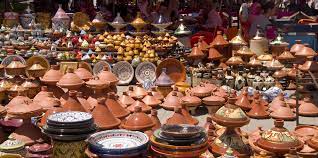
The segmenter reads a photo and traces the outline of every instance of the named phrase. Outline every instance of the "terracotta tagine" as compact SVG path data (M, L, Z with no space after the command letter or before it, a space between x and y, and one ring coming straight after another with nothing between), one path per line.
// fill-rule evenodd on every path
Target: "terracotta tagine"
M105 92L102 91L104 90L109 86L109 82L108 82L104 80L100 80L96 75L94 78L89 80L90 81L85 82L87 87L93 90L94 90L94 94L90 94L90 95L87 99L88 103L94 107L96 106L98 101L97 100L98 98L103 97L105 96Z
M83 64L79 64L79 68L74 71L75 74L81 79L85 81L89 81L88 80L93 78L93 76L91 72L89 72L86 68L85 69Z
M123 93L119 98L120 102L127 106L129 106L135 102L135 100L128 95L127 92L123 92Z
M180 92L183 94L185 94L185 92L188 88L192 87L186 82L182 81L181 82L177 82L174 87L176 87L179 93Z
M152 107L153 108L157 107L160 103L161 105L161 101L159 100L154 96L153 96L152 92L148 92L148 93L142 100L145 104Z
M168 110L172 110L176 107L180 107L181 109L181 102L179 96L178 98L176 92L173 92L172 95L165 98L163 103L161 105L164 109Z
M137 85L134 89L134 91L129 95L133 98L136 99L141 98L141 99L145 97L147 95L147 91L143 88L141 84L137 84Z
M122 120L123 119L130 114L130 111L127 110L123 107L122 106L116 99L116 97L114 93L109 93L107 96L105 103L113 115L118 118Z
M236 100L236 96L232 93L229 98L227 104L226 104L222 107L214 114L212 116L213 121L222 126L226 127L226 129L223 134L210 143L210 147L213 153L217 155L222 155L226 153L226 149L229 147L233 149L233 154L236 156L241 157L245 157L251 155L251 150L248 145L243 142L242 138L235 130L235 128L243 126L249 123L250 119L245 115L244 111L235 105Z
M188 123L193 125L197 125L199 122L196 118L192 117L190 113L189 114L188 110L184 104L182 104L181 112L184 117L185 115L186 120L187 118Z
M121 123L120 119L117 118L113 115L105 104L105 99L103 98L98 98L98 103L93 110L92 113L94 120L94 122L97 126L99 130L104 130L113 129L117 128L120 124Z
M151 112L150 117L151 119L154 123L155 124L152 128L153 131L158 129L161 128L161 123L158 117L158 111L154 109L152 109Z
M200 36L198 40L198 41L197 45L199 49L205 53L208 51L209 46L204 40L204 36Z
M233 56L227 60L226 63L228 65L235 66L243 64L244 66L245 63L240 56Z
M86 112L90 112L89 109L91 108L87 107L84 107L78 100L76 96L77 95L77 91L73 90L70 90L68 93L68 97L65 102L66 103L62 104L63 111L77 111Z
M172 91L172 87L171 87L174 83L171 79L167 74L166 72L167 72L166 68L163 68L161 73L159 77L156 79L155 84L157 86L157 90L164 96L166 96Z
M103 70L104 71L101 71L98 75L99 79L104 80L110 82L110 85L114 85L112 86L118 85L116 84L120 81L119 80L110 70L109 72L108 66L105 66Z
M66 88L70 90L75 90L80 88L84 83L85 82L74 73L74 69L70 68L68 68L67 71L67 73L60 78L60 79L56 84L61 87L64 88Z
M300 65L299 66L298 68L302 71L318 72L318 66L317 62L313 61L313 60L312 56L311 58L307 58L307 59L304 64Z
M280 119L288 121L290 120L294 120L296 119L296 115L288 105L284 104L284 105L279 107L275 110L272 112L271 112L270 116L275 119Z
M20 94L27 95L28 89L23 87L22 86L18 84L14 84L11 88L7 90L7 92L10 100L11 99L15 97L19 95L17 94Z
M202 85L199 85L191 89L191 94L194 96L201 98L203 98L211 95L211 89L207 87L204 86L204 84L200 84Z
M130 23L136 30L136 32L141 32L141 30L145 27L146 23L141 17L141 13L139 12L137 12L137 17Z
M198 44L195 44L194 47L193 47L191 52L188 56L188 58L190 58L194 60L198 60L204 58L205 55L202 50L198 48Z
M40 88L40 86L35 82L34 82L29 78L24 82L23 82L21 86L27 89L27 96L30 98L34 98L35 95L39 92Z
M242 47L237 51L237 55L244 57L246 57L248 59L251 57L255 55L255 53L250 50L248 46L244 46Z
M146 113L150 113L150 112L152 108L152 107L147 105L143 102L141 98L138 98L134 103L127 108L127 110L131 111L129 112L134 112L136 106L138 106L142 108L142 112Z
M183 97L185 95L177 89L179 88L174 85L172 87L173 90L165 97L171 96L173 94L171 93L176 93L179 98Z
M121 124L121 128L128 129L126 130L141 131L146 131L151 130L151 129L155 124L149 116L143 112L142 111L141 107L137 106L136 106L133 113Z
M174 113L171 117L167 119L165 124L171 124L169 125L178 124L190 124L186 118L182 113L181 107L175 107L174 109Z
M235 105L239 106L239 107L245 111L248 111L252 109L252 107L249 100L248 96L248 92L244 91L243 92L243 96L238 99L235 103Z
M274 98L272 102L271 102L269 106L270 106L269 110L272 111L274 111L279 108L285 105L285 103L284 98L282 93L281 93L276 97Z
M261 61L260 61L255 57L257 56L253 56L253 58L252 56L250 60L247 64L247 66L254 67L261 67L262 65Z
M304 116L317 116L318 114L318 109L316 105L314 104L313 103L311 99L307 97L303 99L305 100L300 104L299 109L299 115Z
M32 77L36 78L44 76L45 72L46 74L47 69L40 64L41 63L35 62L32 66L27 69L27 73Z
M219 96L215 96L211 95L211 96L203 98L202 100L203 104L205 104L208 110L209 114L213 114L214 113L225 103L225 99L224 98Z
M61 104L59 100L60 99L58 99L53 96L53 92L48 92L48 94L44 96L45 95L41 95L43 96L32 100L34 101L32 102L35 102L42 107L43 111L46 111L54 107L60 106Z
M216 49L212 47L210 48L209 49L208 59L213 61L217 60L221 60L219 59L223 58L223 55L219 53L220 52Z
M301 40L295 40L296 43L293 45L292 46L290 49L290 52L293 53L294 56L296 52L299 52L305 47L304 44L303 45Z
M40 122L39 122L36 124L40 127L44 127L42 126L46 125L47 118L51 115L58 112L62 112L64 111L62 107L59 105L55 105L55 106L46 111L44 114L41 118Z
M134 87L132 86L128 86L128 88L126 92L128 96L132 97L132 94L134 90Z
M187 109L192 113L190 114L194 114L195 112L195 108L196 110L197 106L200 106L202 101L201 100L201 99L195 96L192 96L191 93L189 93L185 96L180 98L181 102L181 104L185 105L186 109Z
M217 34L213 41L210 43L210 47L219 46L224 47L229 45L229 42L225 40L223 36L221 31L217 31Z
M289 51L288 47L286 47L284 52L277 57L278 60L283 61L293 61L295 58L291 52Z
M305 57L316 56L317 54L312 48L305 46L301 49L301 50L295 53L295 56L298 57Z
M256 119L265 119L269 118L269 114L270 116L269 112L266 111L266 107L261 105L260 102L261 101L257 99L256 101L255 99L255 103L252 108L247 114L249 117Z
M316 150L318 150L318 133L316 132L314 136L309 140L306 142L309 146L310 147Z
M61 79L63 75L60 71L58 66L56 65L52 65L50 70L45 73L43 77L40 77L40 80L46 84L49 85L54 85Z
M300 150L301 150L304 144L299 140L285 128L284 127L284 121L282 120L275 120L274 123L275 127L267 131L262 132L261 134L261 138L259 138L256 142L257 146L268 151L274 152L276 154L280 156L285 154L288 153L290 148L294 148L299 151Z

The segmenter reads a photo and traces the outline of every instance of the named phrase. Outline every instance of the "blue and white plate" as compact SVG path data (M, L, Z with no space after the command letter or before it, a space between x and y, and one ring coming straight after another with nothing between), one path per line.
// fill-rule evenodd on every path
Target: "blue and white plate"
M63 112L55 113L49 116L47 120L49 122L61 123L64 124L75 123L90 122L93 118L91 114L84 112L75 111L72 111L68 112Z

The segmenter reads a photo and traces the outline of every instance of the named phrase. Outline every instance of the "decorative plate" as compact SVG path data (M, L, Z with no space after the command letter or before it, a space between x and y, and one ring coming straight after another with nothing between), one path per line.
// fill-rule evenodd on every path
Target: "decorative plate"
M26 62L24 58L18 55L10 55L6 57L2 60L1 64L5 66L9 65L14 59L15 59L19 60L22 64L26 64Z
M99 73L103 70L104 66L108 66L108 70L111 70L111 67L109 63L105 61L100 61L96 63L93 68L93 74L96 75Z
M83 134L69 135L55 134L47 132L43 130L41 131L50 137L54 140L69 141L85 140L89 135L90 134Z
M93 70L90 64L86 62L80 62L79 65L82 64L83 68L87 69L88 71L92 73L93 71Z
M38 63L43 67L47 69L46 70L47 72L50 68L50 65L48 60L45 58L41 56L34 56L30 57L26 62L26 66L27 64L26 70L27 70L33 65L33 64ZM26 71L26 74L29 75L28 72L29 71Z
M154 82L156 78L156 67L153 63L149 62L143 62L139 64L136 69L135 73L136 79L137 79L139 83L143 84L146 80L150 80L150 81Z
M156 70L156 77L159 77L162 71L162 68L166 68L167 70L167 74L175 83L184 81L186 78L186 70L184 66L180 61L173 58L170 58L166 59L159 64Z
M77 123L84 122L92 120L92 115L88 113L84 112L71 111L69 112L63 112L55 113L49 116L47 120L52 122L63 123Z
M109 130L107 131L99 132L92 135L88 139L89 147L92 152L97 153L114 154L118 155L119 154L137 152L143 149L147 148L147 146L149 139L147 135L141 132L136 131L120 130Z
M116 75L119 80L118 84L121 85L125 85L129 84L132 80L134 76L134 70L130 63L129 63L125 61L120 61L113 65L113 67L112 72Z

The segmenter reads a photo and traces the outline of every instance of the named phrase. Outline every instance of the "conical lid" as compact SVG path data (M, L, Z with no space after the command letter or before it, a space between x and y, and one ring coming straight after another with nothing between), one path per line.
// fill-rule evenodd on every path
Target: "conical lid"
M192 117L186 108L186 107L183 103L182 107L181 112L184 117L185 115L185 119L186 118L188 123L193 125L197 125L199 122L196 118Z
M208 59L213 60L218 60L222 58L223 56L224 55L220 54L218 50L212 47L210 47L209 50L209 54Z
M132 130L145 131L152 128L155 125L151 118L146 114L143 111L142 113L142 108L138 106L137 105L134 109L134 113L130 115L127 119L121 126L123 128L128 130Z
M109 83L110 81L110 84L114 85L118 83L119 79L114 74L108 70L108 66L105 66L103 70L103 71L98 74L99 79L108 81Z
M288 49L288 47L286 47L284 52L277 57L278 60L292 60L296 58L290 53L290 51Z
M108 85L109 87L109 82L104 80L100 80L98 76L94 76L93 78L86 82L85 82L87 86L88 87L92 89L97 89L95 90L100 89L98 90L105 89Z
M257 25L257 29L256 34L253 38L253 40L260 40L265 38L265 36L260 26L261 25Z
M152 107L147 105L143 102L141 98L138 98L134 103L127 108L127 110L132 111L130 112L134 112L136 106L141 107L143 112L148 113L151 111Z
M166 68L162 68L162 71L159 77L156 79L155 84L155 85L160 86L170 86L174 84L174 83L171 79L166 73L167 72Z
M301 45L301 40L297 40L295 41L296 43L290 48L290 52L294 54L301 51L305 46L302 44Z
M79 68L74 71L74 72L80 79L84 80L88 80L93 78L93 77L92 73L88 71L88 70L83 67L83 64L79 64Z
M255 67L262 66L261 60L260 62L254 55L253 58L252 56L249 62L250 63L247 63L248 66Z
M153 121L155 125L152 127L152 129L153 131L158 129L161 128L161 123L158 117L158 113L156 109L152 109L151 112L150 116L152 121Z
M138 24L138 25L142 24L146 24L146 23L141 17L141 13L139 12L137 12L137 16L136 17L131 23L132 24L136 24L134 25Z
M116 100L115 95L114 93L109 93L107 96L105 104L107 105L109 109L115 117L120 118L118 119L122 119L124 118L130 114L130 112L123 107L122 107L120 103Z
M13 60L10 64L5 67L6 68L14 69L19 68L24 68L27 66L25 65L22 63L20 62L22 61L17 60Z
M67 98L66 102L62 105L63 111L76 111L87 112L86 110L78 100L76 97L77 93L77 91L73 90L71 90L67 93L69 93L68 100Z
M247 57L255 55L255 53L251 51L251 49L247 46L242 46L237 52L237 54L243 56L247 56Z
M16 96L18 97L14 97L7 105L6 108L7 112L7 116L9 116L9 118L22 118L20 119L28 118L40 115L41 111L42 113L42 107L37 104L32 102L32 100L27 97L23 96Z
M275 71L275 73L273 75L274 78L282 78L287 76L287 74L285 70L279 70Z
M104 130L112 129L116 128L120 125L121 121L113 115L105 104L105 99L103 98L98 98L98 102L97 106L93 109L92 114L94 119L94 123L96 124L99 129Z
M91 112L96 105L98 104L97 100L94 100L97 102L89 102L87 98L87 100L83 97L83 93L81 92L77 92L76 97L79 102L84 108L87 112Z
M143 88L141 84L137 84L137 86L133 89L135 90L131 93L131 97L138 99L136 98L142 98L147 95L147 91Z
M271 61L266 63L265 66L269 69L274 70L278 70L283 68L285 66L281 64L277 59L273 58Z
M158 100L155 96L153 96L152 92L148 92L148 93L142 100L145 104L149 106L154 107L158 106L161 102L162 101Z
M204 36L200 36L198 41L197 46L200 50L204 51L208 51L208 49L209 45L204 41Z
M57 82L61 79L63 75L59 70L57 65L52 65L50 70L46 72L44 76L41 79L40 77L41 81L52 82Z
M302 50L297 52L296 51L295 56L310 57L316 56L317 54L312 48L305 46L301 49Z
M200 59L204 57L204 54L201 49L199 49L197 44L195 44L194 48L193 46L191 53L187 56L190 58L196 59Z
M60 100L56 98L53 96L53 92L48 92L46 97L46 94L42 94L42 95L43 96L38 99L33 99L33 102L35 102L42 107L43 111L44 109L45 111L54 107L60 107L61 105Z
M166 109L171 110L172 110L176 107L181 107L181 103L180 99L177 95L176 92L173 92L171 96L167 96L164 100L164 101L161 106Z
M240 56L233 56L225 62L227 63L225 64L230 65L236 65L245 64L245 63Z
M97 12L95 18L91 21L94 23L99 23L106 22L106 21L103 17L103 16L101 12Z
M225 40L223 36L221 31L217 31L217 35L216 36L212 42L210 44L211 47L216 46L225 46L229 44L229 42Z
M165 124L171 124L169 125L178 124L190 124L186 118L182 113L182 111L181 107L175 107L174 109L174 113L171 117L167 119Z
M117 15L113 21L112 23L121 24L125 24L124 20L123 19L120 15L120 13L117 13Z
M273 56L270 54L261 54L263 55L259 55L257 58L258 60L263 61L269 61L273 60Z
M317 62L312 60L313 59L307 59L305 63L304 64L299 66L298 68L303 71L307 71L316 72L318 71L318 66Z
M59 5L59 7L56 13L52 19L52 21L56 20L57 19L69 19L70 21L70 17L66 14L64 10L63 10L61 5Z
M269 114L266 110L265 106L262 106L260 103L259 99L257 99L256 101L255 99L255 103L252 108L247 114L249 117L259 119L264 119L269 117Z
M180 19L180 23L181 22L177 28L174 33L176 35L181 35L179 36L184 35L188 35L192 33L183 23L182 21L184 20Z
M174 85L173 87L172 85L173 90L169 93L168 94L166 97L170 96L174 93L176 93L176 96L180 98L184 96L184 94L178 90L178 87Z
M247 91L243 91L243 93L242 97L239 98L235 103L235 105L239 106L241 109L242 107L242 109L247 111L251 109L252 107L249 101L248 97L248 93Z
M231 39L229 43L233 45L247 45L247 43L242 36L242 32L241 27L238 31L237 37L236 35L235 37Z
M295 65L294 63L293 68L290 69L287 73L288 76L294 78L296 78L297 73L297 69L298 65L296 63Z
M299 114L303 116L317 116L318 114L318 109L316 105L314 104L313 103L311 99L307 97L306 97L302 103L301 105L300 103L299 110Z
M40 64L37 62L36 62L27 70L36 71L46 70L46 68L45 68Z
M152 87L151 90L152 93L154 97L155 97L159 100L163 100L164 98L164 97L161 93L157 91L157 87Z
M62 77L57 83L58 86L65 87L67 88L69 86L77 86L77 85L79 86L84 84L84 82L79 76L75 74L73 69L72 68L68 68L67 71L68 72L64 75Z
M31 78L27 78L26 81L21 84L22 87L27 88L36 88L40 86L36 83L31 81L33 80L29 79Z
M277 119L290 120L294 120L296 118L296 114L294 113L293 112L291 108L290 110L290 108L285 105L287 104L283 104L283 106L281 106L275 109L270 115L272 117Z
M181 102L181 104L184 104L188 106L197 106L201 105L201 100L200 98L195 96L190 96L192 95L188 94L187 95L180 98Z
M134 103L136 101L134 99L129 96L128 96L127 92L123 92L122 96L119 97L120 102L126 105L127 106L128 106Z

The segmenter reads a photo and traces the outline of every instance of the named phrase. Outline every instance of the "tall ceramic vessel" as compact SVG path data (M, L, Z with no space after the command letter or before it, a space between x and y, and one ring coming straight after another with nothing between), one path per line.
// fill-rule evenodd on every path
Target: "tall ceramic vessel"
M71 21L70 17L66 14L64 10L63 10L61 5L59 5L59 9L57 11L55 15L52 19L52 29L54 30L58 30L62 29L64 30L68 30L70 26L70 21Z

